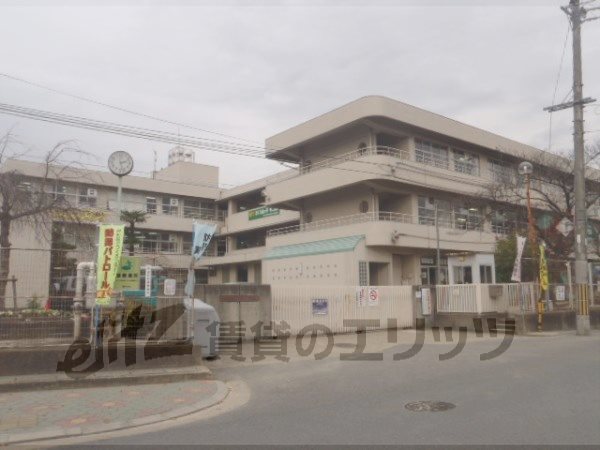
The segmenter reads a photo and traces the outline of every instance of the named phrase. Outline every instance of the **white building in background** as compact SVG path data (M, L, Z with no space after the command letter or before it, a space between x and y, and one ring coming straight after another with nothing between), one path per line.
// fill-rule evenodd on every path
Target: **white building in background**
M198 264L200 281L211 283L250 283L304 285L413 285L436 284L436 231L434 215L436 204L439 212L439 246L441 251L442 282L495 282L493 252L497 236L509 232L514 222L509 208L496 212L474 200L491 182L515 176L516 167L523 157L538 158L542 151L503 137L385 97L369 95L266 139L269 159L298 164L298 169L293 169L231 189L218 189L218 168L195 163L193 152L177 146L169 152L169 166L151 178L128 176L123 179L125 209L145 210L149 215L148 222L139 226L143 237L136 251L154 257L161 265L183 273L189 262L192 220L216 222L219 228L205 258ZM116 177L105 172L85 171L72 174L75 181L55 185L55 195L66 195L82 208L100 212L102 222L116 222ZM41 164L9 159L3 170L17 169L34 180L40 176ZM31 232L14 229L13 247L51 248L35 240ZM40 276L34 287L41 296L49 281L48 262L31 261ZM20 262L14 262L14 275L27 280L27 272L19 272ZM449 255L453 257L450 277L447 272Z

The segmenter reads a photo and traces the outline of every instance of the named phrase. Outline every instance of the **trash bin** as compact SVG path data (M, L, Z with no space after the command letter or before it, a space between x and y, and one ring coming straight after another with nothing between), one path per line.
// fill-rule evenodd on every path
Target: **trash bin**
M220 319L215 308L199 299L193 299L193 306L194 311L193 318L193 344L201 347L201 353L203 358L215 358L218 354L218 344Z

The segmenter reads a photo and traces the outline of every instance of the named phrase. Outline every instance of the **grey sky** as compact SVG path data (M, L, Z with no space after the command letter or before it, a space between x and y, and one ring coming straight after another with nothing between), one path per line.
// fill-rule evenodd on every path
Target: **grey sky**
M132 2L108 2L111 6L74 7L72 2L57 2L55 7L39 7L40 2L30 1L28 8L0 0L0 71L114 105L259 142L273 134L364 95L382 94L544 149L548 147L549 116L541 108L551 103L568 22L558 6L568 1L531 2L535 7L515 7L512 1L478 2L489 6L473 6L474 2L428 2L428 6L396 2L355 2L353 7L339 6L340 2L288 2L286 6L271 6L274 2L265 1L248 6L212 6L197 2L175 2L175 6L131 7ZM12 127L20 140L32 146L31 155L40 155L59 140L75 139L83 149L96 155L95 163L104 164L107 154L121 148L133 153L138 171L151 171L154 150L158 150L159 166L166 166L167 144L110 135L12 117L0 114L0 133ZM8 103L178 133L177 127L117 112L0 78L0 103ZM223 184L239 184L283 168L276 163L197 150L197 161L220 166ZM600 98L600 20L583 25L584 95ZM553 150L571 148L571 111L553 114ZM569 38L556 102L569 93L571 81L571 42ZM586 129L600 131L600 103L586 108ZM181 128L181 134L216 137ZM600 139L600 133L589 133L587 140Z

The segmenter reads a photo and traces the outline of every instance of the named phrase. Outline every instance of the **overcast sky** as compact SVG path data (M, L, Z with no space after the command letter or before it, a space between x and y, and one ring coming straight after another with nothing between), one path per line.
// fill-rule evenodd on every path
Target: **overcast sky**
M558 8L569 1L520 1L532 6L515 6L515 1L381 1L361 2L312 1L272 2L224 2L172 1L169 8L156 1L144 2L147 7L133 7L134 1L95 1L83 7L72 6L86 2L56 1L54 7L39 7L53 2L0 0L0 72L106 103L260 143L269 136L364 95L381 94L547 150L550 118L542 108L551 104L567 28L566 15ZM76 140L81 148L95 155L94 163L103 164L110 152L120 149L133 153L137 170L150 172L153 165L153 150L158 152L158 167L166 166L168 144L110 135L0 114L0 133L11 129L38 157L60 140ZM196 136L223 139L200 131L182 128L101 107L0 77L0 102ZM196 161L220 166L223 185L239 184L282 169L277 163L199 150ZM584 95L600 98L600 20L583 25ZM554 114L552 150L571 148L572 112L568 110ZM556 102L561 102L571 89L571 41L569 37ZM586 129L600 131L600 102L586 108ZM587 141L600 138L599 132L586 135Z

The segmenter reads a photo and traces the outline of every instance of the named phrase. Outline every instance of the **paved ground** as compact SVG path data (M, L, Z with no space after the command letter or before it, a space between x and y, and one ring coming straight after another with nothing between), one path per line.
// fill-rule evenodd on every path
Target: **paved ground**
M290 362L282 362L269 357L259 362L237 362L227 358L208 364L216 377L250 393L247 403L224 408L223 412L180 422L178 426L139 430L135 434L120 432L105 435L103 440L94 439L88 446L100 448L105 445L126 444L158 445L187 444L526 444L566 444L579 445L600 443L600 332L588 337L577 337L572 333L547 335L539 337L517 337L505 353L494 359L481 362L480 355L498 347L502 338L468 336L464 350L454 358L440 361L438 356L451 350L457 343L456 333L451 343L434 341L429 332L424 348L416 357L395 362L391 355L408 348L415 337L414 331L401 331L398 344L389 344L385 333L368 333L368 350L383 350L383 361L340 361L339 353L352 351L348 346L357 335L338 336L332 355L322 360L292 354ZM407 403L420 400L436 400L454 403L456 408L443 412L411 412L404 407ZM235 400L237 387L222 405ZM325 348L325 338L320 338L316 350ZM249 357L253 349L251 345L243 347Z
M211 380L191 380L164 384L135 385L118 387L93 387L4 393L0 394L0 444L35 439L101 432L156 422L188 414L213 405L223 400L227 393L227 388L222 382Z

